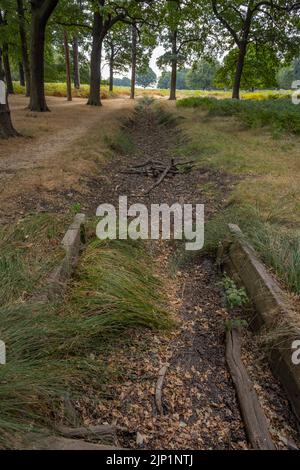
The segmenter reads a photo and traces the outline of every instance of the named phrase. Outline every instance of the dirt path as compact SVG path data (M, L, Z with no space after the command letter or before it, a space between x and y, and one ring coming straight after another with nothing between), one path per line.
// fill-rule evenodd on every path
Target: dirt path
M128 114L132 108L130 100L119 99L106 101L101 108L86 106L86 99L75 99L70 103L63 98L47 97L51 113L33 113L26 110L27 99L22 96L14 96L9 99L14 124L17 130L21 133L22 137L0 142L0 220L9 220L19 213L23 213L32 210L60 210L67 205L83 200L80 196L75 200L76 192L80 193L85 191L84 177L96 172L96 164L103 160L105 151L105 140L116 130L120 123L120 119Z
M121 443L126 447L160 449L247 449L248 445L233 386L225 361L225 347L224 342L225 322L232 314L227 311L219 277L211 259L202 255L186 257L176 244L164 242L150 242L149 249L153 252L158 273L168 286L166 296L170 309L178 319L180 327L169 336L148 333L135 337L132 346L118 350L110 360L113 365L120 367L124 374L120 383L111 387L109 400L100 402L95 406L95 398L86 399L84 403L85 410L92 406L93 416L84 412L85 424L113 422L139 433L139 442L121 436ZM192 173L167 179L148 196L143 195L152 183L151 178L123 174L125 168L152 158L168 163L175 152L177 153L182 136L173 123L167 126L159 125L152 109L146 108L140 113L130 129L130 134L134 144L134 151L127 155L117 155L112 162L105 167L106 180L98 180L98 202L118 202L118 195L127 195L130 203L187 203L205 203L207 218L217 211L233 183L231 176L197 168ZM283 392L265 362L261 363L252 334L247 331L245 359L266 412L273 438L279 448L286 448L286 439L297 441L296 425ZM163 417L158 414L155 404L155 386L160 368L165 363L169 364L163 387ZM219 200L209 198L202 188L211 181L219 185L220 195Z

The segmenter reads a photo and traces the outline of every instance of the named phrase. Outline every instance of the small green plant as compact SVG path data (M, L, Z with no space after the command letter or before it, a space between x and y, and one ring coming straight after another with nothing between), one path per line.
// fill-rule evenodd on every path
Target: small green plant
M248 298L246 292L244 288L238 288L235 283L231 278L226 275L225 275L223 279L223 286L225 291L227 303L230 308L239 307L240 307L248 303Z
M78 202L74 203L71 207L71 212L75 215L81 212L81 204Z
M244 319L238 318L234 318L236 319L231 319L226 321L225 324L226 331L230 331L233 329L238 329L247 328L248 326L248 322Z

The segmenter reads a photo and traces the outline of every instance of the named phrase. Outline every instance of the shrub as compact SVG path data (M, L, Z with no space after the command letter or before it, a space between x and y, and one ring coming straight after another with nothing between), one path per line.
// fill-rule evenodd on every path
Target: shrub
M268 126L274 131L289 132L296 134L300 134L300 107L295 105L286 99L269 100L259 101L247 101L228 99L219 100L214 98L191 97L180 100L176 105L180 107L188 107L199 108L207 111L209 116L237 116L247 127L256 128Z

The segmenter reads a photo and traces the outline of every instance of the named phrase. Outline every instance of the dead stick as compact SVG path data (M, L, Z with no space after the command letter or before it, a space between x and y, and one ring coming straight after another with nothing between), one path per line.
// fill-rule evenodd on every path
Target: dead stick
M272 441L268 428L267 420L261 407L256 393L241 358L241 346L240 333L239 329L234 328L226 332L226 359L236 390L239 403L245 426L246 432L253 449L266 450L272 450L276 449Z
M144 167L153 163L154 162L150 159L151 160L147 160L146 162L136 165L133 165L133 168L140 168Z
M173 163L167 167L163 172L156 182L145 192L145 195L147 195L156 187L162 182L167 175L170 170L171 170Z
M114 436L117 431L126 431L126 429L118 426L110 425L95 425L97 426L85 427L73 428L62 426L57 427L57 431L62 435L66 437L73 438L80 438L108 436Z
M167 363L160 369L157 382L156 384L155 401L158 412L162 415L165 413L163 413L162 400L162 389L164 380L169 364Z

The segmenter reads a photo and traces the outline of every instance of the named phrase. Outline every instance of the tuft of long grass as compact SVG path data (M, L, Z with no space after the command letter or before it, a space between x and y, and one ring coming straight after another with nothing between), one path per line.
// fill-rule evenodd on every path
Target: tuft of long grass
M86 315L92 316L87 321L91 323L97 323L98 327L111 331L115 331L138 327L155 328L165 329L172 325L169 317L164 310L159 282L152 274L151 265L151 260L139 243L125 242L120 240L108 243L104 241L96 240L89 245L79 266L71 300L71 305Z

